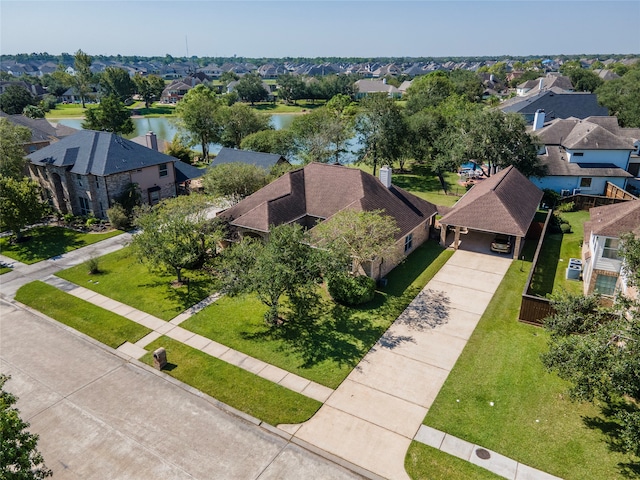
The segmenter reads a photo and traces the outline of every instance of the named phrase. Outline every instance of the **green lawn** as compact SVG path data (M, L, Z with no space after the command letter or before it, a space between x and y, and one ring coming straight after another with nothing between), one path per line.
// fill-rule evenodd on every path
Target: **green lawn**
M73 296L45 283L38 281L34 281L23 286L16 292L16 300L25 304L64 324L69 326L113 348L117 348L126 341L134 343L152 331L151 330L121 316Z
M167 337L161 337L150 344L147 348L150 352L140 360L150 365L153 364L152 352L160 347L166 348L168 365L165 369L166 373L231 406L273 425L284 423L300 423L310 418L320 407L321 403L285 388L272 382Z
M57 104L56 108L51 110L45 114L45 118L52 120L56 119L65 118L71 118L73 117L82 118L85 116L86 108L82 108L82 104ZM87 104L88 107L95 104Z
M610 419L604 417L599 409L590 404L572 403L566 394L566 385L554 374L547 373L540 362L540 354L547 350L547 334L543 329L517 322L520 298L533 254L533 245L526 245L525 268L521 270L519 261L513 263L425 419L425 424L490 449L527 465L566 479L603 479L619 478L623 468L636 459L614 452L609 447L606 433L612 426ZM428 452L423 453L424 462L441 462Z
M460 479L491 480L503 478L485 469L463 460L413 440L405 458L405 468L410 477L415 480L443 480Z
M0 265L0 275L7 273L13 270L12 269L12 268L2 265Z
M147 117L169 117L175 115L175 105L162 104L158 102L154 103L147 109L144 102L137 102L128 109L137 111L137 115Z
M147 266L137 261L130 248L126 247L118 251L99 257L100 274L89 274L86 266L82 264L55 274L60 277L165 320L170 320L191 306L213 293L210 275L197 271L185 271L183 275L190 280L189 285L175 288L170 284L175 278L174 274L153 273L148 270Z
M297 318L279 327L268 328L265 324L262 315L266 309L255 296L225 297L182 323L182 327L212 339L254 357L331 388L336 388L428 281L453 253L444 250L434 242L427 242L412 254L388 276L388 286L377 293L374 300L361 308L349 308L334 304L325 295L306 318Z
M572 232L567 234L555 233L548 234L544 240L538 264L532 280L531 289L534 295L545 296L565 290L572 293L581 294L583 290L583 283L580 281L566 280L566 269L570 258L581 258L581 247L583 239L583 223L589 219L589 211L577 211L579 212L559 213L561 217L567 220L571 226Z
M122 231L116 230L104 233L83 233L57 226L43 226L30 229L23 234L28 240L13 245L8 237L0 238L0 253L20 262L28 264L32 264L106 239L123 233Z
M288 105L280 102L276 103L268 102L257 103L252 107L256 110L268 113L276 114L277 113L304 113L309 110L322 106L325 102L319 101L313 103L303 100L298 102L294 105Z

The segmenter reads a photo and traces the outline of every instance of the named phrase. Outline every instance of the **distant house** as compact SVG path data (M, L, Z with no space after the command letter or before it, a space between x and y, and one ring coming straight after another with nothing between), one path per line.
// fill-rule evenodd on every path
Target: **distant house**
M116 198L124 192L131 183L136 185L143 203L155 204L163 199L176 196L176 185L179 181L176 171L177 159L125 139L112 133L82 130L27 156L29 163L28 168L30 177L38 182L46 193L48 200L55 209L63 213L71 213L75 215L93 215L100 218L106 218L106 212L113 204Z
M188 84L181 80L176 80L164 89L162 93L160 98L160 102L166 104L174 104L181 100L192 87L192 85Z
M214 167L222 164L235 163L241 163L255 165L262 168L268 172L275 166L285 163L290 164L283 155L258 152L247 150L235 149L223 147L210 164L210 167Z
M384 93L393 98L400 98L402 94L400 90L392 85L387 84L386 80L376 80L362 79L355 82L356 95L355 95L356 99L361 99L371 94L378 93Z
M537 79L527 81L517 86L516 91L517 96L532 95L553 88L559 89L564 92L573 92L574 88L569 77L563 76L562 75L549 73L544 77Z
M15 125L24 127L29 129L31 133L31 140L23 145L26 154L32 153L53 143L61 139L78 132L78 130L61 124L53 125L47 120L43 118L32 119L23 115L10 115L0 112L0 118L3 118Z
M621 236L626 233L632 233L636 236L640 236L640 199L589 209L590 219L584 226L584 239L582 251L584 294L591 294L596 292L606 296L612 296L618 291L630 296L636 296L638 292L632 292L622 271L622 260L618 254Z
M547 170L547 175L541 178L531 178L532 182L542 189L548 188L564 195L579 193L603 195L607 181L625 190L629 178L634 176L627 171L632 151L637 152L640 147L640 141L624 136L615 117L591 117L581 120L576 118L556 119L541 128L545 121L534 122L534 132L544 147L538 157ZM544 112L539 113L544 117Z
M75 87L71 87L64 92L59 98L61 102L66 103L81 103L81 97ZM94 102L97 100L99 91L99 86L95 85L91 85L88 90L87 94L85 96L85 102Z
M441 244L446 244L446 237L448 229L454 229L454 236L453 247L457 250L460 239L460 234L469 234L470 231L493 235L500 234L515 237L515 243L513 250L513 258L518 258L525 237L541 201L544 193L514 167L510 166L473 186L439 221L441 225Z
M547 121L558 118L563 119L572 117L583 119L593 116L607 116L609 112L606 107L599 105L596 95L592 93L574 92L568 92L555 88L544 90L535 94L522 97L513 97L500 104L499 109L506 113L513 112L521 114L530 125L533 121L535 112L539 110L545 111Z
M37 98L41 98L46 92L42 86L38 84L32 84L27 82L21 81L0 81L0 94L5 93L6 89L11 86L16 85L24 88L30 93Z
M429 231L435 217L436 209L434 205L411 194L391 183L391 169L385 166L381 170L381 180L358 169L335 165L312 163L303 168L287 173L219 215L242 235L268 237L270 228L275 225L297 223L309 229L345 209L361 211L384 210L385 214L394 218L399 229L396 238L396 246L399 258L403 258L429 238ZM365 273L376 280L383 277L397 265L398 260L384 260L363 266Z

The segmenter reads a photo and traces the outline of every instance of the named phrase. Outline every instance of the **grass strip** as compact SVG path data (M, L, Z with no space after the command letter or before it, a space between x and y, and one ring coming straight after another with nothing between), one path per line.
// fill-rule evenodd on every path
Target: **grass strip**
M41 281L34 281L23 286L16 292L16 300L21 302L60 322L77 330L113 348L117 348L126 341L134 343L152 331L151 330L126 318L71 295Z
M66 253L73 250L122 234L119 229L104 233L84 233L58 226L41 226L32 228L25 232L25 241L12 244L9 237L0 238L0 253L15 260L27 264L31 264Z
M461 459L421 443L413 441L410 446L405 459L405 468L410 477L415 480L444 480L459 479L492 480L504 478L485 469Z
M321 403L276 384L240 368L213 357L167 337L161 337L146 347L151 351L140 360L153 366L152 352L161 346L166 350L168 364L164 371L175 378L237 409L273 425L303 422L311 417L320 407Z

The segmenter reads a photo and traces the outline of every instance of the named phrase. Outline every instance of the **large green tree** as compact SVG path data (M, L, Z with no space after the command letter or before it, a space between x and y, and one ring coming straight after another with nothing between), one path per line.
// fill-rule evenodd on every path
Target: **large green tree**
M134 223L141 230L133 238L131 245L134 252L139 259L148 264L150 268L171 271L175 273L178 284L183 282L182 271L203 261L206 253L219 238L207 229L207 208L210 202L202 195L181 196L164 201L152 208L147 206L140 209Z
M285 157L291 156L295 150L295 143L293 133L288 129L280 130L265 130L256 132L245 137L241 142L240 147L243 149L266 153L272 153L281 155Z
M295 104L297 100L304 99L307 92L306 84L303 79L298 76L289 74L285 74L278 77L278 94L279 98L287 103L291 103Z
M404 142L408 128L406 119L396 102L383 93L368 96L361 103L361 109L356 119L356 130L360 136L362 147L358 153L358 160L372 167L374 176L380 162L386 162L391 165L404 154Z
M125 107L124 103L116 95L109 95L102 98L100 104L87 110L85 114L85 120L82 124L83 129L87 129L110 132L118 134L127 134L132 133L135 129L131 116L131 111Z
M234 89L234 90L242 101L250 102L252 106L256 102L265 101L268 97L269 93L263 85L262 78L257 74L246 74L239 80Z
M124 102L131 98L131 97L135 91L136 85L126 70L118 67L107 67L100 75L99 84L103 94L107 96L112 95L117 97L120 101Z
M0 216L2 223L8 227L12 232L17 242L23 239L23 228L42 219L47 210L46 206L41 200L41 192L40 187L37 183L26 177L19 179L0 175Z
M202 160L208 162L209 144L219 142L222 134L222 126L219 111L222 106L214 91L202 84L191 89L176 106L177 124L179 130L189 145L200 144L202 149Z
M609 114L617 117L620 125L624 127L640 128L640 62L637 62L624 76L606 82L596 90L598 102L609 109Z
M35 97L23 86L18 84L8 85L3 94L0 95L0 110L8 115L21 114L25 107L36 104Z
M229 197L236 200L239 200L255 192L264 186L267 182L267 172L263 169L255 165L237 162L218 165L208 169L206 173L202 178L202 182L205 193L218 197Z
M640 457L640 301L618 295L612 307L603 306L598 296L586 297L564 293L551 299L555 313L545 321L545 327L550 332L549 351L542 356L543 365L570 383L569 392L573 399L584 401L600 400L606 406L603 411L610 421L609 431L617 448ZM640 241L626 237L627 247L620 252L629 265L637 267L640 256ZM628 284L638 287L638 270L627 276Z
M418 78L413 81L406 94L407 110L411 113L415 113L425 108L434 107L443 101L453 92L456 87L444 72L438 71Z
M0 478L16 480L39 480L52 476L52 471L47 468L41 453L37 450L38 435L31 433L27 430L30 425L20 418L20 411L14 406L17 400L14 395L5 390L5 382L11 378L0 373Z
M91 91L91 87L93 80L93 75L90 69L92 62L92 57L81 50L78 50L74 56L74 65L75 73L73 77L74 88L81 99L82 107L85 108L86 100L88 95Z
M134 77L134 81L136 93L142 97L145 103L145 107L149 108L152 102L159 100L165 87L164 81L159 77L155 75L144 76L138 75Z
M305 233L301 226L296 224L271 226L267 242L245 236L241 242L223 251L219 275L224 286L223 290L231 296L246 293L255 293L268 308L264 316L266 324L276 326L286 320L282 312L282 302L285 297L294 307L299 308L314 297L320 272L317 259L317 253L308 245Z
M25 127L15 125L4 118L0 118L0 175L19 179L24 176L26 163L25 152L23 145L31 141L31 132Z
M246 104L237 103L229 107L225 106L220 109L220 115L222 131L220 142L223 146L228 147L239 148L243 139L249 135L259 131L272 129L269 116L261 113L257 112Z

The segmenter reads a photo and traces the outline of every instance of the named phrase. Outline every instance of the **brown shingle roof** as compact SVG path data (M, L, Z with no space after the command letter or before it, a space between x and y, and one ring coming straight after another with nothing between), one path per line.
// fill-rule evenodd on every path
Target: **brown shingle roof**
M220 216L229 220L232 225L260 231L268 231L269 226L293 222L305 216L321 219L326 219L344 209L367 211L382 209L396 220L399 231L397 238L401 238L436 213L436 206L394 186L387 188L376 178L358 169L334 165L312 163L301 169L289 172L232 207L221 213Z
M591 232L595 234L610 237L620 237L623 233L632 232L636 235L640 235L640 200L632 200L625 202L597 207L589 209L590 221L585 223L585 232Z
M447 225L466 227L471 229L517 236L525 235L537 210L538 206L543 194L541 190L532 183L512 165L505 169L475 185L455 204L451 211L442 217L440 223Z

